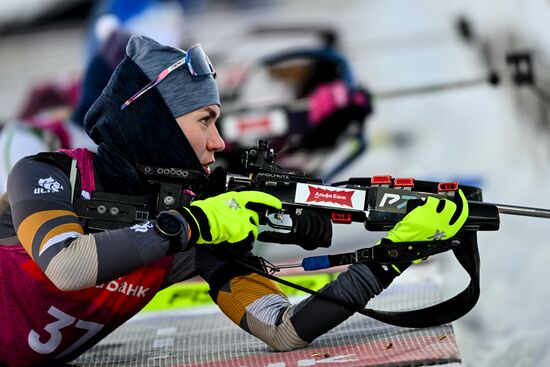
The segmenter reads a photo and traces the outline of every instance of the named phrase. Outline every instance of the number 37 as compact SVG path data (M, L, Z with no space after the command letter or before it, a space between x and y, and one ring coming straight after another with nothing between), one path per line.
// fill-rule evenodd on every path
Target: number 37
M31 349L40 354L50 354L61 344L62 338L61 329L75 324L74 327L88 331L74 343L61 353L54 358L62 358L72 352L100 331L105 325L90 321L80 320L67 314L53 306L51 306L47 312L58 320L48 324L44 328L50 335L47 341L43 342L40 341L40 336L36 331L31 330L28 336L28 343Z

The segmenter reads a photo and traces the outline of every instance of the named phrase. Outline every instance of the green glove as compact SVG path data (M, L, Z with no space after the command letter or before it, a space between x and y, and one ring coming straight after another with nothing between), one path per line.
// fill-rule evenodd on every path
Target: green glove
M469 214L468 203L462 191L458 190L458 197L456 202L446 199L438 199L428 196L424 203L411 211L399 222L395 226L388 234L387 238L393 242L404 242L427 241L442 240L452 238L463 226Z
M403 242L434 241L449 239L456 235L465 223L469 213L468 203L461 189L459 189L453 201L446 199L437 199L433 197L427 197L423 204L417 207L410 212L390 230L386 238L382 242L392 241L392 243ZM405 266L391 266L400 273L409 265L405 264ZM412 262L415 263L420 262L421 259Z
M195 244L218 244L222 243L239 244L245 243L251 248L252 243L257 239L258 233L259 216L257 211L268 209L282 209L282 201L271 195L257 191L231 191L203 200L194 200L189 208L179 208L178 211L186 218L191 230L190 243Z

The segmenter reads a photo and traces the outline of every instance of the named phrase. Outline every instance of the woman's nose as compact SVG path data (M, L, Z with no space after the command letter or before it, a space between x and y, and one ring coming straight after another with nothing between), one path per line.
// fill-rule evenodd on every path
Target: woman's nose
M212 128L210 130L208 140L208 150L217 152L219 151L223 151L225 148L225 143L220 135L218 130L216 126L212 124Z

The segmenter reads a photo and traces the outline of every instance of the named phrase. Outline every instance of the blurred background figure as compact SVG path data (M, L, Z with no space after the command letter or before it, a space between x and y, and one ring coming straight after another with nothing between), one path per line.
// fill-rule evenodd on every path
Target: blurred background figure
M253 37L261 39L276 34L291 37L296 33L310 33L318 40L315 45L284 47L270 54L259 56L240 71L239 78L225 84L222 76L221 91L225 112L219 124L221 133L227 143L227 148L219 157L220 163L232 172L241 171L240 157L243 149L252 145L260 138L269 138L271 146L279 153L279 162L290 169L300 170L329 180L359 157L367 148L364 123L372 111L371 96L356 78L350 62L338 49L339 33L330 27L309 27L298 24L267 27L253 27L249 32ZM193 32L186 31L183 1L139 1L109 0L98 2L92 9L87 28L86 67L80 80L73 77L69 91L61 82L49 81L49 88L45 88L42 82L31 92L23 112L17 119L9 121L0 136L0 145L7 154L0 167L0 191L4 190L7 174L15 162L24 156L41 151L82 146L94 150L93 144L82 131L82 122L87 111L100 94L114 69L124 56L125 46L131 34L143 34L154 38L165 44L185 48L193 43ZM223 71L220 75L225 75L223 59L219 61Z
M176 47L180 47L186 34L184 4L186 0L100 0L94 6L88 21L87 38L87 45L86 50L88 58L92 58L97 52L101 46L114 30L122 28L127 32L133 34L142 34L157 40L162 43Z
M115 68L124 56L125 48L130 35L122 29L114 29L104 41L102 46L90 60L82 78L62 78L52 81L40 82L31 91L23 105L22 109L16 118L8 121L0 132L0 148L4 153L3 158L0 162L0 192L5 191L8 173L13 165L23 157L43 151L53 151L59 149L69 149L73 147L85 147L91 150L95 150L95 145L85 132L83 128L83 120L88 109L101 93Z
M0 165L0 192L5 192L8 172L16 162L23 157L43 151L53 151L61 148L84 147L95 151L95 145L83 130L84 117L89 108L102 92L115 68L123 59L127 42L133 33L145 34L155 38L168 45L180 46L184 35L184 13L181 1L142 1L108 0L98 2L94 5L88 18L87 42L84 72L81 77L69 76L70 70L61 70L61 76L54 80L43 79L32 87L17 117L8 121L0 132L0 148L4 153Z
M337 48L338 32L330 27L319 27L288 24L284 26L268 26L252 28L249 32L258 41L274 35L291 37L297 33L311 33L318 39L318 45L310 45L286 47L233 68L221 69L220 76L221 91L224 113L219 123L220 131L226 143L226 149L218 155L222 165L231 172L241 172L241 156L243 149L252 146L261 138L268 138L271 147L278 153L278 162L286 168L302 171L329 180L350 164L366 150L365 121L372 112L372 103L370 94L356 78L349 60ZM345 151L338 158L331 160L337 150Z
M22 157L40 152L72 147L75 144L91 145L91 141L80 127L70 121L71 114L77 103L80 90L79 80L63 79L46 82L42 82L32 89L17 117L8 121L0 131L0 148L3 153L0 162L0 192L5 192L8 173L13 165Z

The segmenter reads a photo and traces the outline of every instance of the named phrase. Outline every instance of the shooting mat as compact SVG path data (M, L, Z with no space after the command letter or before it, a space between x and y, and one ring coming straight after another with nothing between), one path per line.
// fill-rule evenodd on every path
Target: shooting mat
M328 333L318 338L307 348L289 352L274 352L262 342L238 328L213 305L202 305L207 298L206 294L207 288L203 283L183 283L165 291L165 299L174 304L178 298L189 298L202 306L196 307L166 307L160 312L158 307L148 308L149 312L144 312L136 316L71 364L73 366L171 366L208 367L286 367L319 366L330 367L436 365L446 364L459 365L461 360L451 324L425 329L415 329L401 328L385 324L361 315L355 315ZM424 281L396 283L370 302L369 307L387 310L399 310L415 308L429 305L440 299L440 286L434 282ZM325 281L324 275L310 278L297 278L300 283L316 283L315 279ZM292 301L299 296L291 296Z

